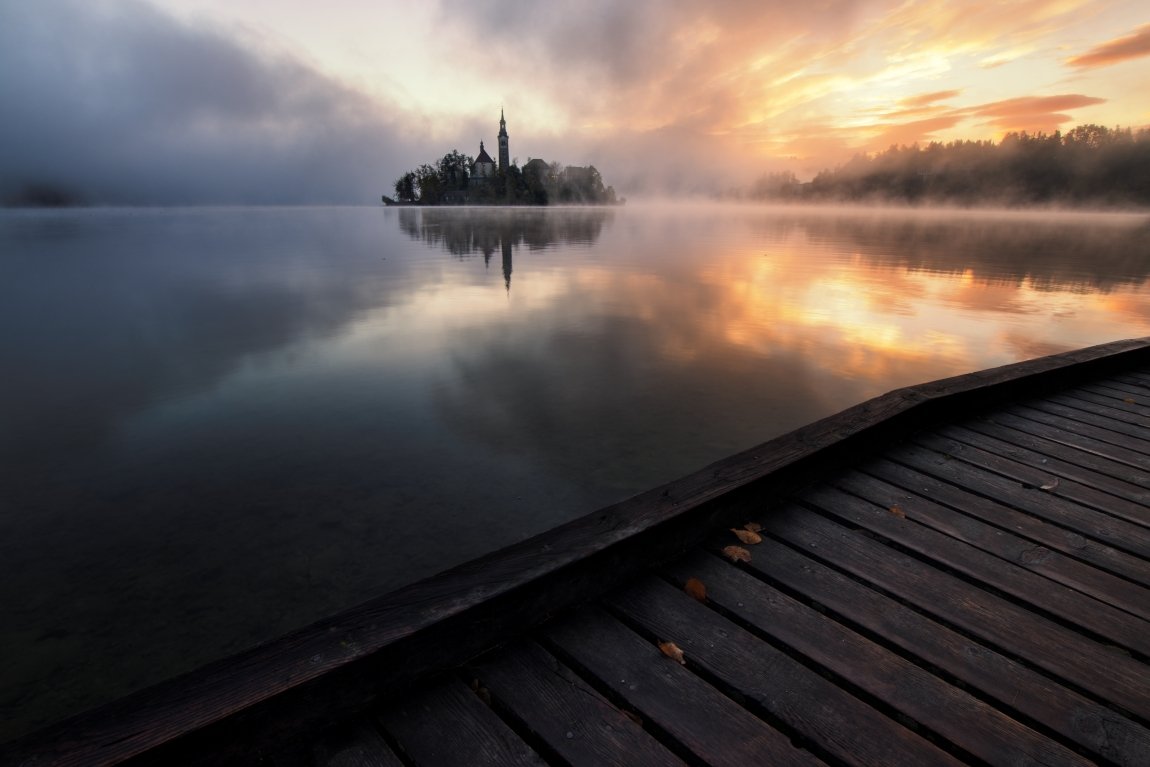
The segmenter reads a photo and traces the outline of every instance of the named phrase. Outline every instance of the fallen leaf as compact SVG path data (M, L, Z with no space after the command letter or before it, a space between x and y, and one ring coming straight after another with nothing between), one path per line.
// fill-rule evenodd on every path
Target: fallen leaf
M1057 488L1059 485L1059 479L1055 478L1051 482L1041 485L1039 489L1046 490L1051 490Z
M485 703L489 705L491 704L491 696L489 690L485 687L481 685L479 679L476 678L471 681L470 686L471 690Z
M904 511L899 505L893 505L889 508L889 512L896 517L905 519L906 515Z
M685 660L683 652L677 645L672 642L660 642L658 646L661 652L666 656L685 666Z
M687 580L684 586L684 591L699 602L706 602L706 587L699 579L692 577Z
M737 546L731 545L723 548L721 553L735 563L739 561L748 562L751 560L750 552L744 548Z
M1135 400L1132 398L1126 398L1122 401L1127 404L1131 404L1131 405L1135 404Z
M643 726L643 721L639 715L635 712L627 709L620 709L623 714L629 719L639 726Z
M761 524L754 522L749 522L744 525L744 529L753 532L757 533L762 531L763 527Z
M736 529L732 528L731 530L739 539L742 543L750 545L761 543L762 539L760 535L756 532L744 529Z

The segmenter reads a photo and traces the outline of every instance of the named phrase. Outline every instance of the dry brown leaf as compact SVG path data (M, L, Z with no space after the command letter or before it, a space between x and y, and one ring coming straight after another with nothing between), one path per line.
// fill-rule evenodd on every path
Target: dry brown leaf
M757 533L762 531L763 527L761 524L754 522L749 522L744 525L744 529L753 532Z
M750 553L747 549L737 546L731 545L724 547L721 551L722 554L734 562L742 561L747 562L751 561L751 557Z
M685 666L685 660L683 652L674 642L660 642L658 646L661 652L666 656Z
M1041 485L1039 489L1046 490L1051 490L1057 488L1059 485L1059 479L1055 478L1048 483Z
M1134 403L1135 405L1135 400L1132 398L1124 398L1124 403L1133 405Z
M706 587L699 579L692 577L687 580L684 586L684 591L699 602L706 602Z
M760 535L756 532L744 529L736 529L732 528L731 530L739 539L742 543L750 545L761 543L762 539Z
M639 726L643 726L643 721L639 715L635 712L627 709L620 709L623 714L629 719Z
M896 517L905 519L906 517L905 511L898 505L893 505L889 508L889 512Z

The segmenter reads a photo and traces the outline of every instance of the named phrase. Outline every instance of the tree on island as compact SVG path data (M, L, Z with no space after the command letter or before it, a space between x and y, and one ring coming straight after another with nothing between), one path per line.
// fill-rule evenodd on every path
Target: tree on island
M515 159L504 168L497 168L492 176L477 176L473 174L474 158L453 150L434 164L424 164L400 176L394 183L395 199L402 203L425 205L473 204L484 205L620 204L613 187L604 185L599 171L594 167L563 166L534 159L521 169Z

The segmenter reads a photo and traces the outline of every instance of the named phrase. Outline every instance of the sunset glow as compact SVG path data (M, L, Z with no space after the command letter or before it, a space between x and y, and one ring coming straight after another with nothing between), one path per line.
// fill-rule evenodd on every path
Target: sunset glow
M35 139L45 147L44 167L81 151L78 137L61 149L48 146L90 120L98 123L84 137L97 148L105 121L112 146L86 163L124 169L150 148L177 154L171 174L207 167L200 159L229 170L279 148L301 166L286 167L282 157L250 171L308 178L315 201L384 187L405 169L454 149L474 155L481 140L493 141L500 108L506 109L513 155L522 164L532 157L598 166L623 193L706 192L742 184L766 172L788 170L805 179L858 153L933 141L998 140L1009 131L1052 132L1088 123L1137 129L1150 123L1150 12L1138 0L1025 0L1005 4L965 0L829 0L813 3L736 0L702 4L594 1L539 4L510 0L431 0L421 3L347 1L321 5L301 0L112 0L31 4L12 1L0 5L0 92L27 108L5 134L9 146ZM240 199L257 194L236 182L228 188ZM35 121L54 118L52 131ZM13 164L30 164L26 151Z

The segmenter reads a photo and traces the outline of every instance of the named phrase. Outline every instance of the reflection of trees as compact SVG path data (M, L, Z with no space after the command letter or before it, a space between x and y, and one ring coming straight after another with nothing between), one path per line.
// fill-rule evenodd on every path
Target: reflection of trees
M605 224L613 218L615 211L598 209L558 210L400 208L399 212L399 226L407 235L460 257L480 253L488 260L497 250L507 254L506 246L525 247L534 250L558 244L592 244L598 239Z
M781 215L774 213L755 224L772 237L798 229L812 241L850 243L857 254L876 265L951 275L969 273L979 283L1017 285L1026 282L1040 290L1086 290L1107 292L1117 287L1141 283L1150 276L1150 225L1135 227L1099 220L1058 221L1053 216L995 218L982 215L862 215Z

